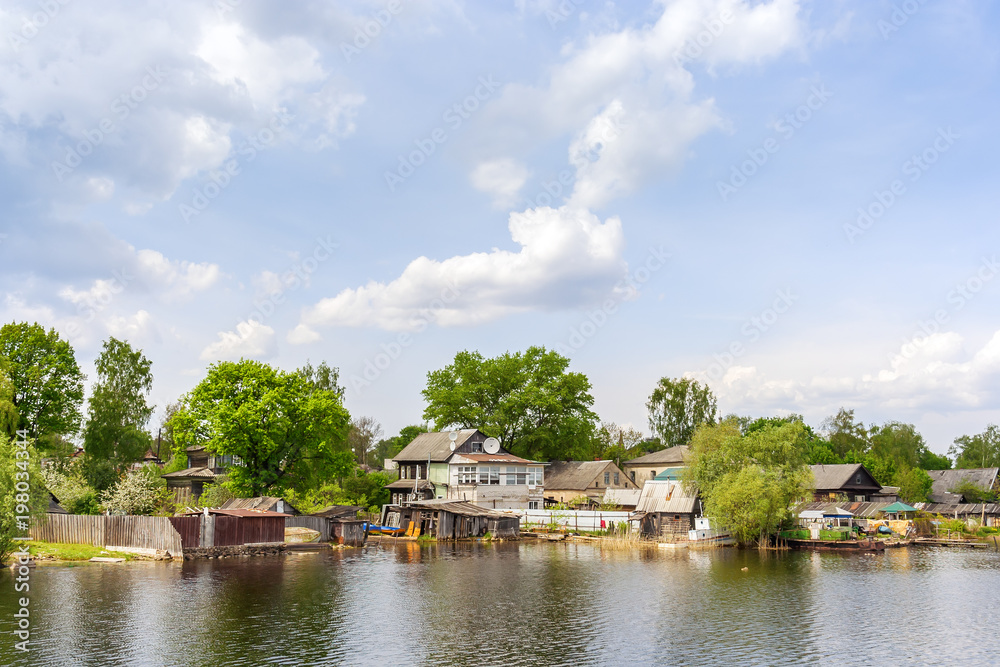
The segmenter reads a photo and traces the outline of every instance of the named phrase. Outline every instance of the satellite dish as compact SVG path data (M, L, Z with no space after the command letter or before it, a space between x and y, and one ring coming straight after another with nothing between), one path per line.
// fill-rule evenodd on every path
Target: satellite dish
M486 453L493 454L497 454L500 450L500 442L496 438L490 437L485 440L483 444L483 448Z
M456 448L456 442L459 434L455 431L451 431L449 434L450 445L450 449L453 453Z
M450 441L450 449L453 453L454 452L456 448L456 444L453 440L451 443Z

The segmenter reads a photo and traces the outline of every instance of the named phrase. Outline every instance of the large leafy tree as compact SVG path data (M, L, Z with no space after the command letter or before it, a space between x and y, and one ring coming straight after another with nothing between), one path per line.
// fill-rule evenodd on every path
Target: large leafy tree
M956 438L953 445L949 450L949 454L955 459L955 468L975 468L996 467L1000 466L1000 427L990 423L982 433L971 436L965 435Z
M377 466L382 466L385 460L395 457L402 449L416 438L419 434L428 432L429 428L425 425L409 425L401 429L399 435L393 437L380 440L371 454L370 459L373 464Z
M453 363L442 369L428 373L427 387L421 392L428 404L423 417L432 421L436 428L478 428L488 435L498 438L506 449L518 455L534 459L574 458L587 443L597 418L590 408L593 404L590 382L584 374L568 371L569 359L545 348L532 346L522 353L508 353L487 359L477 352L462 351L456 354Z
M709 387L689 378L680 378L676 379L664 377L660 379L646 403L650 429L662 442L666 447L688 444L696 428L701 424L714 424L717 419L717 401Z
M854 410L842 408L836 414L825 419L822 426L836 455L843 458L852 452L855 456L861 456L868 452L870 444L868 438L868 432L863 423L855 419Z
M173 415L173 437L180 447L203 443L212 453L237 457L228 472L228 487L238 495L258 496L270 491L279 492L290 487L302 491L318 487L338 474L342 465L342 454L348 452L346 443L350 418L337 392L312 382L299 372L284 372L261 362L243 359L238 362L220 362L210 367L207 376L183 400L183 408Z
M14 387L12 402L18 413L18 428L27 431L43 450L47 449L50 442L57 441L60 436L77 434L80 425L84 375L79 368L72 348L53 328L46 332L40 324L8 323L0 328L0 359L4 361L5 370Z
M85 470L88 481L95 489L102 490L107 488L133 463L140 460L151 445L151 438L145 429L154 409L147 399L152 387L151 363L139 350L133 349L128 342L111 337L103 343L103 348L95 364L98 376L93 388L88 407L88 419L84 430Z
M643 455L645 451L642 447L645 438L641 432L629 426L619 425L613 422L602 422L595 432L591 440L591 448L588 454L587 458L612 460L618 465L627 460Z
M0 564L5 563L17 545L15 537L27 535L28 523L43 516L48 505L48 494L41 476L39 456L30 441L21 438L11 439L4 433L0 433Z
M348 444L355 457L358 464L368 465L369 457L375 448L382 434L381 424L374 418L369 416L362 416L352 420L348 436Z
M4 363L0 362L0 433L4 434L13 439L19 423L19 415L16 406L14 405L15 391L14 385L6 371Z
M790 506L806 496L813 483L812 476L806 465L805 428L801 422L789 422L777 426L768 425L743 435L736 420L729 419L720 424L701 424L691 439L689 466L685 473L687 482L699 491L704 503L705 512L729 527L740 543L763 542L790 518Z

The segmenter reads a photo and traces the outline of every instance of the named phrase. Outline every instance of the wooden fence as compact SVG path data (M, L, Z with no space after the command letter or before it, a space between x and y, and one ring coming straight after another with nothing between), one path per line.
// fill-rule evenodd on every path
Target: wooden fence
M49 542L92 545L111 549L145 551L167 551L176 557L182 553L181 537L167 517L133 516L94 516L47 514L45 518L31 526L29 534L32 539Z

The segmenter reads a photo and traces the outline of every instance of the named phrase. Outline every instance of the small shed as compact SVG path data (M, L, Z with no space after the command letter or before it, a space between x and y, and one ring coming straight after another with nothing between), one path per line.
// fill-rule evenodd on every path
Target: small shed
M641 534L670 540L687 539L690 530L695 528L694 520L698 509L698 499L696 494L687 491L681 483L674 481L653 479L645 482L634 513L629 520L638 523Z
M248 509L206 509L200 512L196 511L184 513L184 516L203 516L203 532L211 535L211 545L205 537L200 540L199 546L235 546L247 544L264 544L283 543L285 539L285 521L289 514Z
M507 539L519 537L520 516L487 509L466 501L452 501L437 499L416 502L406 506L388 505L384 507L382 525L401 528L411 535L428 535L444 540L481 537L489 533L494 537Z

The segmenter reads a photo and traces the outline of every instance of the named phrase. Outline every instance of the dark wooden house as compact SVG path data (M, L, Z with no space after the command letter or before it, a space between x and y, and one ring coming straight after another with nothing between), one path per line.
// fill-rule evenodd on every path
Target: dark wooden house
M410 535L428 535L441 540L449 540L482 537L488 533L495 538L511 539L519 537L520 516L516 515L496 512L465 501L435 500L417 501L406 506L388 505L383 508L382 525L401 528Z
M216 478L224 474L226 469L239 459L230 455L218 455L208 452L205 446L197 445L186 448L188 468L162 475L167 484L168 489L174 494L174 501L178 504L196 504L202 493L205 485L215 482Z
M862 464L836 464L832 465L814 465L810 466L815 482L815 501L836 501L839 496L845 496L848 501L857 502L869 502L875 496L880 494L883 487Z
M699 511L698 495L687 492L681 483L674 480L654 479L645 481L634 513L630 517L630 521L638 522L641 535L667 541L680 541L688 538L688 531L695 529L695 519Z

